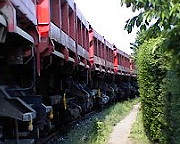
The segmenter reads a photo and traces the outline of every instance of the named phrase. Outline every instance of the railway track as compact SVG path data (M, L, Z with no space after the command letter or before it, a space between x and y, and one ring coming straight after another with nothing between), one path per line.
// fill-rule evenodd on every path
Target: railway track
M84 120L88 119L93 116L93 115L98 113L98 111L93 111L91 112L90 112L86 114L80 118L76 120L66 123L62 124L62 127L57 129L54 129L54 131L50 133L47 137L39 139L36 143L37 144L53 144L57 142L60 137L60 136L65 135L63 134L68 132L66 131L70 129L74 126L80 122Z

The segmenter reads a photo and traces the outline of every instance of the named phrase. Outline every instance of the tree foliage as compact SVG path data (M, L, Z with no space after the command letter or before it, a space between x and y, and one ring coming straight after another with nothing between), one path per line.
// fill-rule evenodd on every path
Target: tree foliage
M137 10L140 11L139 15L136 16L127 20L127 25L126 23L125 29L130 33L135 25L138 27L140 27L140 30L146 30L146 29L150 24L156 29L167 30L172 28L175 26L180 24L180 0L121 0L121 4L123 5L124 4L128 7L132 7L132 10L135 11ZM152 21L156 21L154 22L152 24Z

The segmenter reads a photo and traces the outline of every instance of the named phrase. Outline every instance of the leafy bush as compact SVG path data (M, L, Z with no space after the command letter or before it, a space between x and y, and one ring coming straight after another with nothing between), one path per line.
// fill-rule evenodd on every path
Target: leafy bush
M160 36L156 38L151 38L146 40L136 48L136 62L138 70L138 79L140 90L141 99L142 103L143 119L145 129L148 136L153 142L164 144L174 143L178 143L180 140L179 131L180 133L180 122L179 118L180 110L180 85L178 80L180 80L180 76L178 75L180 72L179 68L180 66L180 44L178 40L180 38L180 34L178 33L179 29L175 29L166 33L162 33L163 36Z
M179 85L180 80L180 76L176 75L177 74L173 71L169 71L167 77L169 81L168 82L169 95L168 99L169 103L168 110L169 111L168 115L170 123L172 130L170 134L171 140L170 138L170 143L175 144L179 144L180 142L180 117L179 119L180 113L180 83Z
M167 67L166 62L165 51L163 47L162 46L164 41L164 37L157 37L159 38L154 38L144 42L138 49L137 58L138 76L138 80L140 88L141 101L142 103L143 119L146 132L152 141L160 143L168 143L169 139L169 134L170 129L167 116L167 97L166 95L167 91L166 87L167 83L166 78Z

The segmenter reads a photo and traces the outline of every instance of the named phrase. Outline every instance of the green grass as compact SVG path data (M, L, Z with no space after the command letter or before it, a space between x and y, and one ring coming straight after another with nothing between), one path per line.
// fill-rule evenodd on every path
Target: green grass
M131 129L130 138L132 140L133 144L151 144L151 143L148 139L148 138L145 133L143 123L143 119L142 110L140 110L137 115L137 116L136 120Z
M134 104L138 103L139 99L133 99L135 100L131 100L116 104L107 108L101 112L92 116L92 118L83 121L79 124L72 128L65 138L58 143L59 144L107 144L109 137L110 133L111 133L114 126L128 114L131 110Z

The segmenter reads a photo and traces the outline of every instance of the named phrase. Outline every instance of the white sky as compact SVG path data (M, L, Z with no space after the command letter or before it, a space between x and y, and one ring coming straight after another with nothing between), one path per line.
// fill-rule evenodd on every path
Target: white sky
M73 0L76 2L77 6L80 10L86 19L88 21L89 21L93 28L99 33L107 39L110 43L114 43L118 48L129 54L133 51L130 48L130 42L135 42L136 30L135 30L130 34L126 33L128 32L124 30L125 22L134 15L136 15L131 11L132 10L125 7L121 7L120 2L120 0Z

